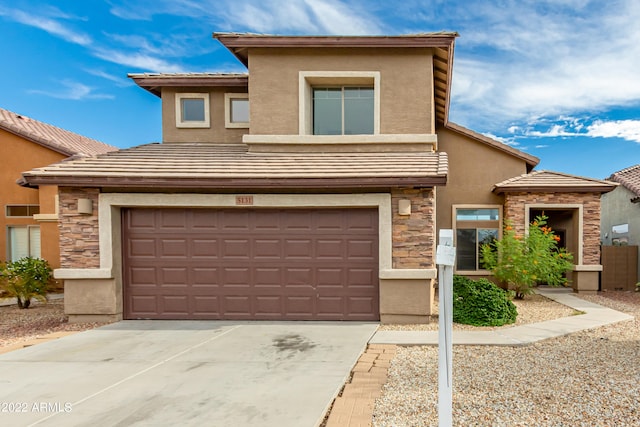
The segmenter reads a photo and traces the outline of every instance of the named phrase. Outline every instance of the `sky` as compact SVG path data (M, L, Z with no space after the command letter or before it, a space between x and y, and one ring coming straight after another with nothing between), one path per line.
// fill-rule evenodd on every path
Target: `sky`
M542 159L536 170L548 170L601 179L640 162L640 4L637 0L404 0L400 2L367 0L0 0L0 107L122 148L161 141L161 100L134 84L126 74L146 72L246 72L245 68L211 36L213 32L245 32L284 35L393 35L443 31L457 31L449 120Z

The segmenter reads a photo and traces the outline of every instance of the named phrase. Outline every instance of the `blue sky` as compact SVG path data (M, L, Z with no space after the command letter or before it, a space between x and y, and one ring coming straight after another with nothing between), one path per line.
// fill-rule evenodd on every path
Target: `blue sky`
M603 179L616 171L640 163L640 4L637 0L523 0L404 0L400 2L361 0L104 0L78 1L0 0L0 107L118 146L127 147L161 140L160 100L132 83L126 73L151 72L245 72L240 63L210 36L215 31L225 31L304 35L403 34L447 30L461 33L456 42L450 120L541 158L538 168Z

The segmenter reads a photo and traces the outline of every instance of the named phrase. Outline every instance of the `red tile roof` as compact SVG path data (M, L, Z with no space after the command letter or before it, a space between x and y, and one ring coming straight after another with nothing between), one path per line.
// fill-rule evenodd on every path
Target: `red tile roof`
M619 183L632 192L637 196L640 197L640 164L613 173L608 179Z
M514 192L595 192L604 193L613 190L618 184L608 181L571 175L557 172L541 170L511 178L495 185L493 191L497 193Z
M117 150L117 148L93 139L59 128L4 109L0 109L0 129L2 129L67 156L89 156Z

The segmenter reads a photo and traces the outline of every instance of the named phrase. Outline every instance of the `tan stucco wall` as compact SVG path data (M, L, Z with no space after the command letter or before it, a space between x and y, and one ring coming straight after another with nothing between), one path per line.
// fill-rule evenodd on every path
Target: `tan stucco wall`
M184 88L162 88L162 134L163 142L201 142L224 143L241 143L243 134L249 133L249 129L225 129L225 93L247 93L247 88L210 88L186 87ZM209 93L210 123L210 128L176 128L176 113L175 96L176 92L189 93Z
M15 181L21 177L22 172L61 161L65 156L42 146L0 129L0 158L4 159L0 174L0 260L6 260L7 252L7 227L13 225L17 226L28 225L41 225L41 256L49 262L53 268L57 268L59 264L58 236L57 223L42 223L30 218L6 218L6 205L41 205L41 214L55 214L55 190L44 190L41 195L39 190L20 187Z
M343 48L319 49L276 49L254 48L249 51L249 90L251 106L251 134L266 135L299 135L299 71L380 71L381 98L380 129L381 134L409 134L434 133L432 126L432 57L429 49L378 49L372 50Z
M502 181L526 173L526 163L522 160L485 144L462 135L445 128L439 128L437 132L438 140L438 151L447 152L449 164L449 172L446 186L437 188L437 213L436 222L438 230L453 228L452 213L452 204L492 204L503 205L503 196L492 193L493 186Z

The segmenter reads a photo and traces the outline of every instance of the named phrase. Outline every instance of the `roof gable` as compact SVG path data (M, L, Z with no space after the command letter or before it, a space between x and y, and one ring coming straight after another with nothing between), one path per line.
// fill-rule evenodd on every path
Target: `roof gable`
M583 177L550 171L542 170L520 175L501 182L494 186L493 192L497 193L518 192L581 192L579 193L591 192L604 193L612 190L618 185L613 182Z
M519 159L525 161L528 166L528 170L533 169L540 161L540 159L534 156L514 148L476 132L457 124L451 122L447 122L444 127L452 131L499 150Z
M640 197L640 164L633 166L614 173L607 179L614 181L619 183L632 192L637 196Z
M67 156L89 156L117 150L117 148L93 139L59 128L4 109L0 109L0 128L35 143Z

